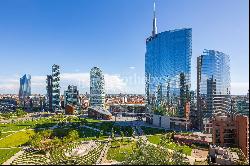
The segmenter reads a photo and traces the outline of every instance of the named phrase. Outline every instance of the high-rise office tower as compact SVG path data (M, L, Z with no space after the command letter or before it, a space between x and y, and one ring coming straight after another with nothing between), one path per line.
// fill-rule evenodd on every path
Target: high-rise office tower
M60 76L60 70L59 66L54 64L52 67L52 75L47 75L47 102L49 111L54 111L60 109Z
M98 106L104 108L105 104L105 85L104 76L102 72L99 68L95 67L91 69L90 74L90 106Z
M47 92L47 107L49 111L53 111L52 104L52 76L51 75L47 75L46 84L47 82L47 88L46 86Z
M155 3L154 8L153 28L152 35L146 41L145 68L146 86L146 96L147 108L150 113L152 110L160 105L167 105L172 108L174 108L177 116L181 117L185 117L185 112L189 103L188 98L189 90L191 86L190 78L191 70L192 43L192 29L181 29L169 31L162 32L157 34L156 20Z
M66 105L70 105L69 104L74 106L78 106L80 104L79 99L80 99L79 96L79 91L77 90L77 86L75 86L69 85L67 90L65 91L64 92L64 107L66 107Z
M214 113L221 111L230 111L230 103L231 99L230 94L230 61L229 56L221 52L216 51L212 50L204 50L203 54L197 58L197 104L200 127L202 130L202 124L203 118L209 118Z
M21 99L25 99L23 98L27 97L31 95L31 77L32 76L28 75L25 74L24 76L20 78L20 83L19 94L19 98Z
M59 86L60 80L60 70L59 66L54 64L52 67L52 104L53 110L59 109L60 107L60 84Z

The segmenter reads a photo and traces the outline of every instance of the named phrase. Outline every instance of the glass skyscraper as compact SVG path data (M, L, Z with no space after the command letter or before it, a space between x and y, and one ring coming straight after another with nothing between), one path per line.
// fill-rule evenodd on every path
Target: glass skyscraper
M27 97L31 95L31 77L30 75L26 75L26 74L21 78L20 79L20 83L19 94L19 98L21 99L25 99L23 98Z
M185 98L185 94L181 92L184 92L191 87L190 81L191 67L192 45L192 29L181 29L177 30L163 32L155 35L148 38L146 42L145 69L146 85L146 89L147 103L150 108L159 106L159 104L163 104L163 105L167 103L174 107L179 114L183 118L185 103L182 103L182 97Z
M231 102L230 91L231 87L230 86L230 60L229 56L221 52L213 50L204 50L203 54L197 58L197 95L198 99L197 103L200 120L202 120L202 118L211 116L214 113L221 111L229 111Z
M97 67L93 67L90 72L90 106L96 106L104 108L105 104L105 85L104 76L101 70Z
M155 8L155 2L154 6L153 29L152 34L146 41L145 68L145 75L146 81L145 85L147 109L150 113L154 113L159 107L163 108L164 112L168 112L173 116L177 116L183 118L187 118L187 112L190 112L190 102L189 92L191 85L190 79L191 75L191 67L192 45L192 29L180 29L168 31L157 33L156 19Z

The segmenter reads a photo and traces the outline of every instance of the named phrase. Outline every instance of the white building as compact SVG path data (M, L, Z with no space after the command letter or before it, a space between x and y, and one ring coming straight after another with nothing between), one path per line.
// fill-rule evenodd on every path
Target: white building
M90 106L98 106L104 108L105 106L105 85L104 76L102 72L99 68L95 67L91 69L90 74Z

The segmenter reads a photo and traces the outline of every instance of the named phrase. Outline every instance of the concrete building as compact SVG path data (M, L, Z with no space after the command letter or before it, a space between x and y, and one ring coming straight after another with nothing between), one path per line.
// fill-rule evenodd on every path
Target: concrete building
M155 115L156 114L152 115L152 119L151 123L155 126L160 127L171 130L175 130L184 131L188 130L190 128L190 124L191 125L189 120L185 118L173 117L167 116Z
M249 149L249 118L246 116L238 114L222 113L218 113L218 114L214 116L212 123L213 144L225 147L238 147L242 150L246 157L248 157Z

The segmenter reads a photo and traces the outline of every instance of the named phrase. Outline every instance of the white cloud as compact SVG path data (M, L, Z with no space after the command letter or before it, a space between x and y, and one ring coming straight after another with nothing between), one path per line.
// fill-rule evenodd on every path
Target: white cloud
M60 83L61 87L61 94L66 89L68 85L76 85L80 91L80 93L82 93L89 92L90 78L90 77L89 73L62 73L61 75L61 79ZM127 88L126 84L122 78L118 75L106 74L104 74L105 82L105 89L107 93L125 93ZM15 75L12 76L0 76L0 93L13 93L17 94L19 89L19 77ZM46 92L46 76L32 76L31 79L31 85L32 93L40 93L45 94Z
M144 93L144 79L137 80L139 76L121 77L120 75L110 74L104 74L105 82L105 89L106 93ZM61 88L61 94L66 89L68 85L76 85L80 91L80 93L90 92L89 91L90 78L89 73L61 73L61 83L60 81ZM19 76L15 75L10 76L0 76L0 93L8 93L17 94L19 90ZM31 85L32 93L37 93L46 94L46 76L31 76ZM238 95L247 94L249 87L249 82L231 82L231 95Z
M134 66L130 66L132 67L130 67L128 68L132 70L136 68Z

